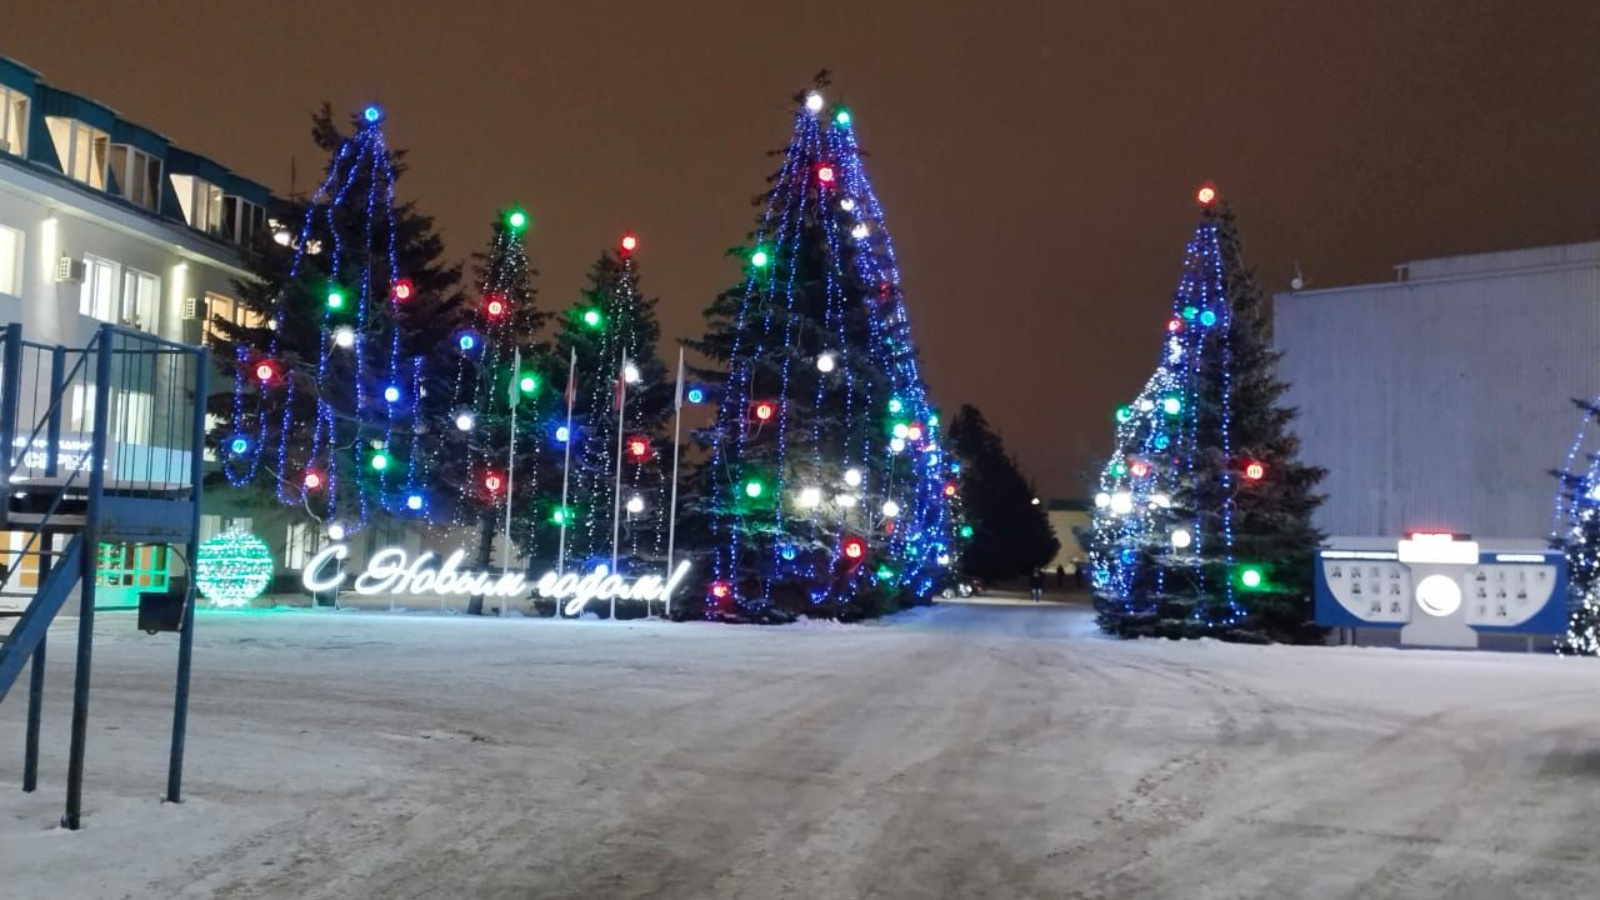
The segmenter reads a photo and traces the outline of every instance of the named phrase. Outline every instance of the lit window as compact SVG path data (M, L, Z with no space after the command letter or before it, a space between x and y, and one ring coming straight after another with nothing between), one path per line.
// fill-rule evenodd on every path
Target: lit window
M20 156L25 156L28 126L29 97L19 91L0 85L0 152Z
M20 297L22 290L23 241L24 233L18 230L0 226L0 294L8 294L15 297Z
M113 144L111 148L110 161L112 174L118 185L122 196L134 204L152 211L159 209L162 164L160 159L127 145Z
M119 311L119 284L118 271L120 267L114 262L90 255L84 257L85 279L80 291L79 313L105 322L114 322Z
M72 118L46 116L47 127L62 165L62 170L67 176L101 190L105 190L110 147L109 134Z
M157 276L131 269L125 271L123 291L118 320L119 324L153 333L156 329L156 314L160 292L160 280Z
M205 297L206 315L203 331L203 343L208 346L215 346L215 341L225 338L215 326L218 319L243 328L261 328L266 322L261 314L230 298L219 294L207 292Z
M191 228L212 234L220 234L223 227L223 191L217 186L193 175L172 175L170 178L186 220Z

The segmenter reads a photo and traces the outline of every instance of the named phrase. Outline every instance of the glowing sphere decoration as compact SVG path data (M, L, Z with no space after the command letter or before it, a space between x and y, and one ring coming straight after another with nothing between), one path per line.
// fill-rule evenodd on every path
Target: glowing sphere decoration
M497 473L492 472L485 475L483 482L484 488L491 493L498 493L504 486L504 480L502 476Z
M519 232L527 227L528 221L528 217L525 211L519 208L514 208L508 212L506 219L507 226L514 232Z
M695 404L699 404L704 402L706 398L705 390L699 386L691 386L686 392L686 398L689 403Z
M401 392L399 387L395 385L389 385L385 387L383 396L387 403L397 403L401 398Z
M278 368L272 363L263 361L256 364L254 372L256 379L263 384L269 384L276 380L279 376Z
M241 529L232 529L200 544L196 560L195 583L199 591L212 605L220 607L242 607L263 594L272 581L275 565L270 549L260 538Z
M898 414L903 411L904 406L903 402L897 398L891 398L888 403L887 407L890 414Z
M919 424L913 423L907 427L906 439L912 441L919 441L923 439L924 433L923 427Z
M1196 306L1188 305L1190 306L1185 306L1181 312L1181 316L1186 320L1192 320L1197 316L1199 311Z
M1264 477L1266 470L1264 464L1256 461L1248 461L1244 468L1244 474L1247 480L1258 481Z
M493 318L498 318L504 316L508 310L508 306L505 300L499 297L491 297L486 304L486 311L487 315Z
M723 600L729 598L732 594L732 587L728 582L722 581L716 581L709 584L709 592L712 597L719 600Z
M624 368L623 375L625 382L629 384L638 384L642 377L639 369L632 363L628 363Z
M817 370L825 374L834 371L836 367L836 359L834 354L830 352L821 353L817 358L816 363Z
M863 480L862 472L856 468L849 468L844 474L843 479L846 484L852 487L857 487L861 485Z
M532 394L537 390L539 382L537 376L530 373L521 375L518 381L518 388L521 393L526 394Z
M797 496L795 504L804 509L814 509L821 506L823 498L821 489L815 486L809 486L802 489Z
M345 526L338 522L332 522L327 527L327 533L330 539L337 542L343 541L347 533Z
M1105 508L1109 506L1111 502L1111 495L1106 492L1098 492L1094 498L1094 505L1098 508Z
M407 496L406 501L407 508L412 511L420 511L424 505L424 499L422 495L417 493L412 493Z
M1122 405L1117 408L1115 414L1116 421L1120 424L1125 424L1133 418L1133 412L1132 408L1126 405Z
M756 268L763 268L767 266L769 262L769 257L766 251L758 249L751 255L750 260L751 264Z
M390 459L387 453L381 451L373 454L370 459L369 464L374 471L382 472L388 469L390 463Z
M319 472L312 470L308 470L303 474L302 483L305 489L313 491L318 490L323 486L323 477Z
M1143 460L1136 460L1130 467L1132 474L1137 477L1144 477L1150 474L1151 470L1150 464Z
M839 205L840 209L847 212L853 211L856 205L855 201L852 198L846 197L840 200Z
M464 432L472 430L475 426L475 416L470 411L461 411L455 418L454 422L457 429Z
M832 166L824 164L818 168L817 173L818 181L824 184L832 184L835 179L835 171Z
M755 418L761 422L766 422L771 420L774 416L776 412L776 405L770 401L758 401L753 406L753 413Z
M334 289L329 291L326 297L326 305L331 310L339 310L343 308L345 301L345 297L342 291Z
M851 229L851 237L857 240L864 240L870 235L870 227L865 223L858 223Z
M969 539L973 537L975 533L975 529L970 525L962 525L958 532L959 536L965 539Z
M842 553L847 559L855 561L862 559L866 552L866 542L857 537L848 537L842 542L841 547Z
M958 486L953 482L947 482L943 487L943 494L947 497L955 497L958 491Z
M851 124L852 118L851 113L846 109L841 107L836 111L834 119L836 124L842 127L847 127Z
M627 440L627 451L629 456L636 461L642 461L648 459L650 455L650 443L645 437L632 437Z
M409 279L398 279L393 284L391 288L392 299L398 302L403 302L412 298L414 294L414 285Z
M824 106L824 99L820 93L815 91L809 91L805 96L804 101L805 107L809 112L816 113L821 111Z
M1261 587L1264 581L1264 576L1262 571L1259 567L1253 566L1246 566L1240 570L1239 575L1240 584L1244 587L1250 589L1256 589Z
M1168 321L1167 328L1169 332L1175 333L1181 330L1182 326L1182 319L1176 317Z
M476 335L470 332L466 332L461 334L458 339L458 345L463 352L469 352L473 350L477 347L478 340Z
M1191 546L1193 538L1190 532L1186 529L1182 528L1178 528L1173 531L1170 538L1172 546L1177 549L1185 549Z
M1163 411L1168 415L1174 416L1179 414L1181 410L1181 400L1177 397L1165 397L1162 402Z
M563 444L567 443L570 437L570 432L567 426L563 425L557 427L555 431L555 438L557 442Z
M582 320L585 325L592 329L599 329L603 323L603 317L599 310L591 308L585 310L582 314Z
M627 233L622 238L620 244L621 248L624 253L632 253L637 247L638 242L636 236L631 233Z
M1216 198L1216 191L1214 187L1207 185L1201 187L1197 192L1196 197L1197 201L1200 205L1207 206L1213 204Z
M1214 325L1218 319L1214 311L1206 310L1199 315L1199 319L1202 325L1208 327Z
M347 326L342 326L334 331L334 341L337 346L344 349L352 347L355 341L355 335L353 330Z
M235 455L242 455L247 453L250 448L250 444L247 438L240 436L236 436L230 441L229 448L231 453Z
M566 524L568 517L568 511L562 507L557 507L551 511L550 522L558 526Z
M910 432L909 427L906 423L898 422L892 426L891 431L892 436L896 439L903 440L907 438Z
M903 438L895 437L890 440L890 451L896 453L902 453L906 448L906 442Z
M744 492L746 496L752 499L758 499L764 494L764 485L758 480L753 479L746 482L744 486Z
M645 505L644 499L638 494L631 495L626 503L626 510L631 514L638 514L644 511Z
M1123 515L1130 513L1133 507L1133 498L1130 492L1120 491L1112 494L1109 505L1111 510L1114 514Z
M382 117L382 112L380 107L375 104L367 106L363 112L363 117L366 122L370 124L374 124L380 121Z
M888 518L895 518L900 514L901 508L897 502L892 499L885 501L882 505L881 510L883 515Z

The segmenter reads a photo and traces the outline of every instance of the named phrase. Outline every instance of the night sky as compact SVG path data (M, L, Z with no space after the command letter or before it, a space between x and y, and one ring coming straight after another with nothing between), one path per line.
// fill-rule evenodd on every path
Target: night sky
M402 193L439 218L451 254L462 257L484 245L495 209L522 202L535 214L530 245L546 307L568 307L593 259L627 228L640 233L639 265L671 339L699 332L701 309L739 274L721 251L741 241L755 219L750 204L790 131L790 97L822 66L836 73L831 96L849 104L897 245L912 321L935 398L951 412L964 401L979 404L1047 496L1077 494L1088 459L1110 447L1112 407L1134 395L1153 367L1201 181L1213 180L1238 210L1249 256L1269 290L1285 289L1297 259L1311 287L1390 278L1393 264L1416 258L1600 238L1600 4L1592 0L1378 0L1374 2L962 2L906 0L832 4L697 2L164 2L128 0L69 13L58 3L3 0L0 52L280 192L288 189L291 157L306 188L325 162L308 140L308 113L325 100L351 111L375 97L388 108L391 141L412 151Z

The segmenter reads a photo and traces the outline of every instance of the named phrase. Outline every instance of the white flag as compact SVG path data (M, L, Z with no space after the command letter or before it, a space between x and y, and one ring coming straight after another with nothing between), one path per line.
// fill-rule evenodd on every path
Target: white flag
M508 407L513 408L518 406L520 399L520 347L514 348L514 354L510 377L508 381Z

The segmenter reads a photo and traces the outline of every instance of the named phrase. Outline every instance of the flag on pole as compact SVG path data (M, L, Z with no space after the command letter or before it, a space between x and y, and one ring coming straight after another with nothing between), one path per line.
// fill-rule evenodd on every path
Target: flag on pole
M575 403L576 356L576 352L575 347L571 349L569 359L569 376L566 387L564 398L569 412L569 417Z
M614 409L620 411L623 407L625 401L626 381L626 374L629 363L624 358L622 366L618 372L614 392Z
M684 393L684 358L683 349L680 345L680 350L676 378L676 385L674 405L674 410L681 410L683 405Z
M518 406L520 399L519 381L520 377L520 347L514 348L514 353L510 376L508 380L508 406L513 409Z

